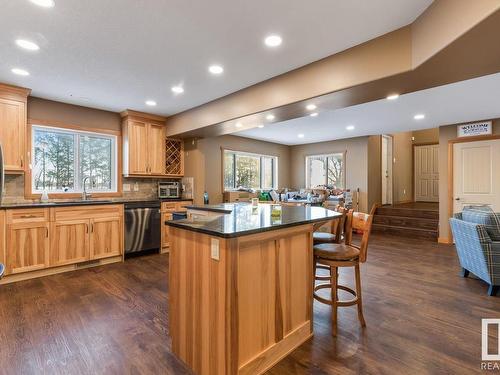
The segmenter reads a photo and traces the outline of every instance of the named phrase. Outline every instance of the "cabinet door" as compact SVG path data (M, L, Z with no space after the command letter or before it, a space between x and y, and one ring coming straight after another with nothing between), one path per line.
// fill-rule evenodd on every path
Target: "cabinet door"
M161 236L162 250L163 248L167 248L170 246L169 231L169 226L165 225L165 221L172 220L172 214L170 213L162 213L161 228L162 228L161 232Z
M97 259L121 255L123 251L123 230L122 219L119 217L113 217L111 218L107 218L91 219L90 240L90 259Z
M82 262L89 260L89 228L90 224L89 220L72 220L70 221L56 221L51 224L51 236L50 255L49 257L51 266L58 266Z
M144 175L149 173L148 160L148 149L151 147L148 143L148 124L144 122L133 121L129 121L128 128L128 160L129 174L140 174Z
M11 224L7 226L7 233L6 246L7 250L6 263L7 273L13 274L42 269L49 266L49 223L24 223L22 224Z
M2 144L4 157L4 168L8 171L22 171L24 168L25 144L25 133L26 123L25 104L22 102L4 99L0 99L0 143Z
M166 137L165 128L163 125L149 124L148 141L147 147L149 152L149 170L150 174L157 175L165 175L165 145Z

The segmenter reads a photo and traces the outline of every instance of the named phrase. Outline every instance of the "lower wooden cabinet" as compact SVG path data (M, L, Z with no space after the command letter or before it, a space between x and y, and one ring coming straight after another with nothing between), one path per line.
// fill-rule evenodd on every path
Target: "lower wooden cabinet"
M51 232L50 265L53 266L59 266L86 261L89 260L89 220L73 220L69 221L58 221L51 223Z
M26 223L8 224L6 234L6 274L14 274L42 269L49 266L49 224L44 222L36 222L32 223L28 222Z
M123 205L100 205L96 206L24 209L14 209L8 210L0 217L5 219L5 223L0 223L5 230L5 255L6 275L41 270L46 268L63 266L95 260L120 256L123 254Z
M90 260L120 255L122 254L123 244L123 234L122 229L123 225L122 218L119 217L107 218L92 219L90 225Z
M162 249L165 249L170 247L169 231L169 227L163 223L165 223L165 221L172 220L172 216L174 216L170 213L162 213L162 218L161 223L162 227L161 236Z

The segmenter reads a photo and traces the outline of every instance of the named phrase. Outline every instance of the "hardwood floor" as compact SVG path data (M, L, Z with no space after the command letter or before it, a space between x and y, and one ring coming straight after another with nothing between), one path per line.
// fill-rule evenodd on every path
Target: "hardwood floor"
M468 374L481 372L481 318L500 318L500 297L487 297L485 283L475 279L463 279L458 276L459 267L452 247L419 240L373 235L369 250L367 263L362 265L363 302L367 328L359 327L355 307L339 309L338 338L333 338L330 333L330 307L314 302L314 337L292 353L270 370L268 374L432 374L443 373ZM168 287L167 283L168 255L151 255L112 265L0 286L0 374L182 374L190 372L170 353L170 340L168 336ZM342 269L340 282L353 286L353 273Z

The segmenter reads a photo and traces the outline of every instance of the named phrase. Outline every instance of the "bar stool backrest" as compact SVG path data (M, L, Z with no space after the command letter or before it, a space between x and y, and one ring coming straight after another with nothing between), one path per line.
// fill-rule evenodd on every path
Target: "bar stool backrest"
M366 262L368 245L372 224L373 219L373 215L368 214L360 212L354 212L350 211L347 215L346 222L346 244L358 248L360 251L360 255L359 259L362 263ZM352 234L353 230L360 231L363 233L360 246L352 244Z

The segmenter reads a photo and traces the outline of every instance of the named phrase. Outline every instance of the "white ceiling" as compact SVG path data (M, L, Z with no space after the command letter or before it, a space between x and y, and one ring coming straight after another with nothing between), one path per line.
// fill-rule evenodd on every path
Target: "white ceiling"
M310 143L361 136L416 130L437 127L443 125L500 117L500 73L402 95L396 100L391 101L385 99L335 110L319 108L315 111L320 114L316 117L308 116L272 124L267 124L263 129L255 128L235 133L235 135L289 145ZM425 114L425 119L417 121L412 117L417 114ZM350 131L345 128L351 124L356 128ZM304 134L304 138L299 138L297 134Z
M26 0L0 0L0 81L31 88L35 96L92 107L118 111L128 108L168 115L199 105L379 36L410 23L429 6L432 0L313 0L309 1L269 0L186 0L182 1L168 0L57 0L54 8L48 9L39 7ZM263 38L271 33L279 33L283 38L283 45L272 51L263 45ZM28 52L20 49L13 43L16 38L30 39L41 46L38 52ZM226 70L222 76L211 76L207 71L208 66L214 63L222 64ZM15 76L9 71L14 67L24 68L32 74L27 77ZM170 86L183 83L186 93L176 96L171 93ZM143 103L148 99L155 99L159 105L152 110Z

